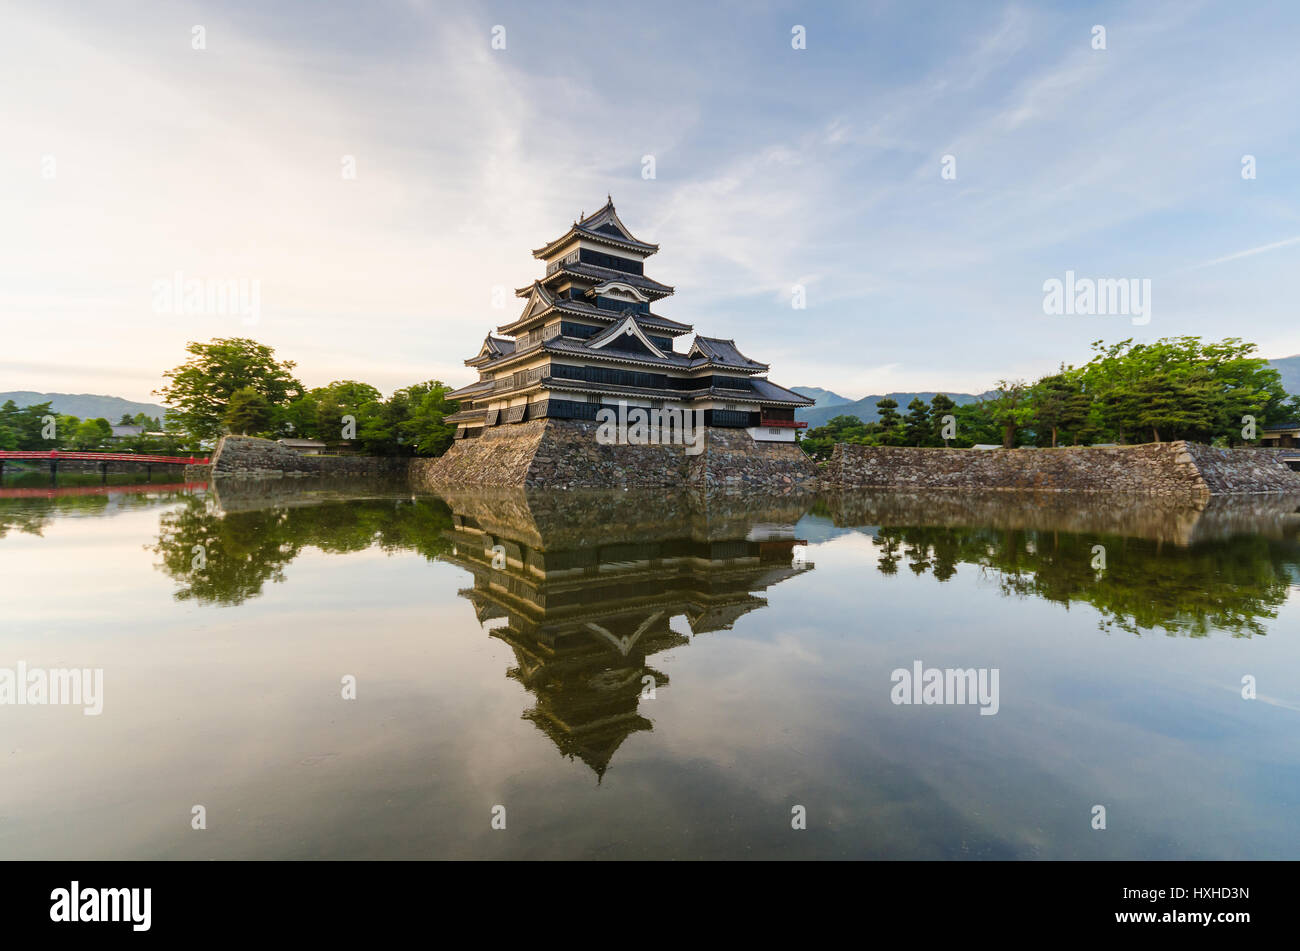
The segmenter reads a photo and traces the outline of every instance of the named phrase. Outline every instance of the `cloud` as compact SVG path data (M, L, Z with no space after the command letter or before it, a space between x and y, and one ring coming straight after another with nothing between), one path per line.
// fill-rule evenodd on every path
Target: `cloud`
M1276 249L1293 245L1300 243L1300 236L1296 236L1282 240L1251 248L1207 261L1193 266L1192 270L1212 267L1224 263L1268 252Z
M299 5L171 6L164 18L111 2L90 6L54 1L9 12L0 93L8 133L0 173L14 189L0 242L7 277L0 292L14 387L50 389L36 364L86 368L82 389L111 389L126 371L148 379L180 361L186 341L246 330L216 318L176 318L151 311L150 283L175 271L212 280L242 277L261 281L263 318L252 331L315 384L361 375L384 390L434 376L461 383L473 376L459 361L518 310L492 307L493 288L526 286L541 270L529 253L612 192L627 225L663 248L646 270L679 290L658 309L709 334L734 337L784 384L981 390L1001 376L1028 376L1085 356L1097 323L1042 320L1041 282L1070 268L1096 274L1165 275L1194 260L1201 279L1164 285L1154 332L1237 333L1236 310L1251 313L1250 337L1287 341L1293 334L1285 266L1247 277L1215 265L1290 245L1295 238L1217 258L1214 253L1293 226L1293 205L1276 162L1242 192L1240 154L1295 155L1300 139L1290 98L1294 18L1273 28L1267 12L1160 3L1107 15L1109 50L1092 51L1088 24L1065 12L1010 3L994 10L956 5L941 19L898 5L828 7L805 52L789 50L788 24L668 2L618 44L587 43L539 7L507 2L489 14L412 1L365 10ZM587 36L628 28L625 11L600 5L586 10ZM191 50L189 25L206 23L207 50ZM790 286L808 286L808 309L791 311ZM494 22L508 25L508 50L489 47ZM942 155L956 155L958 179L939 178ZM40 158L56 156L57 178L40 179ZM656 156L657 178L640 177L644 154ZM355 158L356 179L341 176L343 157Z

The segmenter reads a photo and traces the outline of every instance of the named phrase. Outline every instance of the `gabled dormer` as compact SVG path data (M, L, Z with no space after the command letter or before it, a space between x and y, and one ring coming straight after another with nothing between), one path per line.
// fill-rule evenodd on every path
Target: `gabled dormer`
M476 367L481 367L496 360L514 353L515 349L514 341L496 338L489 334L475 357L464 361L467 366Z
M510 323L497 328L499 332L510 333L525 326L529 321L553 307L556 301L555 297L540 281L535 281L527 290L527 299L521 315ZM521 297L523 289L516 292Z
M632 315L627 317L586 341L585 348L592 350L610 349L625 352L646 354L665 360L669 359L667 354L654 343L645 333Z

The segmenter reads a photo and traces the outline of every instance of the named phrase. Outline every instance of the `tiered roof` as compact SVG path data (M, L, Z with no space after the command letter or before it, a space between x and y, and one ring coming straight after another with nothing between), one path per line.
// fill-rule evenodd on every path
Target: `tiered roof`
M625 314L602 309L586 300L556 297L540 280L527 287L516 292L519 297L527 294L527 301L521 315L512 322L498 327L497 332L505 334L518 334L524 332L556 311L611 323L618 323ZM673 336L689 333L693 329L691 325L679 322L651 313L637 315L637 319L647 328L662 334Z
M578 238L585 238L617 248L648 254L657 253L658 245L642 241L634 237L618 218L611 198L607 195L607 203L596 213L576 221L564 235L531 252L535 257L543 259L550 256L558 249Z
M573 262L561 265L541 279L541 283L545 285L553 284L566 277L583 279L597 282L622 283L632 286L642 293L653 299L669 296L674 293L674 288L644 276L628 273L583 262ZM532 284L516 290L516 296L525 296L531 292Z
M706 397L777 407L808 406L814 401L758 376L770 368L740 352L734 340L697 335L687 353L677 352L664 340L692 332L691 325L639 310L673 293L673 288L641 275L578 260L569 248L580 238L608 246L614 255L622 254L640 261L659 250L657 245L639 240L622 224L610 199L597 213L579 218L565 234L532 253L549 261L547 276L515 291L524 300L523 312L514 320L496 329L514 340L487 335L478 354L465 362L485 375L505 371L549 354L582 364L614 364L642 370L676 371L677 386L684 386L679 377L701 371L696 389L671 389L671 398L686 401ZM600 394L663 397L669 390L552 377L546 369L536 367L525 378L482 380L448 394L452 399L482 399L502 391L514 395L537 389ZM572 316L592 334L583 339L557 326L556 317ZM567 280L585 291L579 297L561 297L552 287ZM590 295L625 303L637 309L606 309L591 301ZM728 385L729 377L746 377L744 385Z

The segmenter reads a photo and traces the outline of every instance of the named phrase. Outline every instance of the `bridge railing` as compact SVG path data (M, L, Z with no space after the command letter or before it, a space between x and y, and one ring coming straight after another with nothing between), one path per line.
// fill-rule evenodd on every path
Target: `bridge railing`
M209 465L209 457L190 457L121 453L108 453L49 450L29 451L9 450L0 452L0 459L59 461L63 460L109 462L131 462L157 464L196 465Z

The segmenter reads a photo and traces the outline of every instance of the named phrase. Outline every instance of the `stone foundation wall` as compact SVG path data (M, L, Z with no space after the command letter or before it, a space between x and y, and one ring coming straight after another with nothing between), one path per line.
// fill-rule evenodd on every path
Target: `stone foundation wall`
M478 437L458 440L440 457L415 459L410 464L410 478L413 489L427 491L442 486L468 485L486 487L523 486L530 466L541 442L546 420L537 420L514 425L491 428Z
M492 428L478 438L457 441L442 458L414 460L411 467L412 487L421 491L450 486L585 488L690 486L709 489L760 489L782 491L815 487L819 478L816 467L796 445L756 443L742 430L707 428L702 453L688 456L685 445L602 445L596 441L597 422L545 419Z
M823 475L826 486L838 488L877 487L896 489L938 489L1097 492L1126 492L1160 496L1194 496L1299 490L1300 474L1289 470L1280 459L1285 451L1247 448L1226 450L1180 441L1116 447L1067 447L1050 449L980 450L837 445Z
M779 490L816 488L820 483L820 472L817 466L796 443L756 442L743 430L710 428L707 432L705 453L688 459L688 483L708 489L775 489Z
M1201 444L1186 443L1186 448L1211 494L1217 495L1230 494L1295 491L1300 490L1300 472L1290 470L1282 460L1300 456L1300 449L1252 448L1218 449Z
M708 427L702 454L688 455L684 446L623 446L598 444L595 422L545 419L494 428L478 438L456 441L444 456L434 459L303 455L269 440L230 436L220 440L210 466L186 466L186 480L235 477L246 479L407 477L418 492L458 486L565 488L681 487L709 490L778 493L865 487L911 490L953 489L1064 492L1122 492L1179 497L1300 491L1300 472L1291 471L1281 460L1298 455L1296 450L1248 448L1220 449L1184 442L1115 447L1069 447L1054 449L976 450L837 445L826 468L820 471L796 444L754 442L745 431Z
M596 438L598 423L591 421L542 419L537 422L542 435L524 481L525 486L561 488L589 488L634 486L661 487L682 485L688 478L686 447L669 445L601 445Z
M362 478L381 476L405 475L410 459L395 457L341 456L317 456L305 455L271 440L242 436L226 436L219 441L209 467L214 478L272 479L326 476Z

